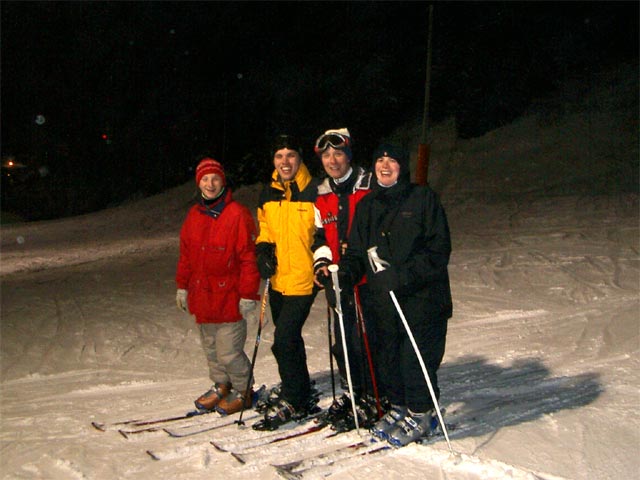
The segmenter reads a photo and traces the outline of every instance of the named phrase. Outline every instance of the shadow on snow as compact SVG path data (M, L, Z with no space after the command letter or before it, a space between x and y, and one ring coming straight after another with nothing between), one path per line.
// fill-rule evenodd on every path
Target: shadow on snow
M538 359L533 358L514 361L510 366L503 366L492 364L482 357L467 356L450 363L443 363L439 371L439 383L441 391L440 405L447 409L446 420L462 427L451 432L451 437L456 438L480 436L496 432L503 427L525 423L562 410L579 408L591 403L604 391L597 374L589 373L572 376L553 377L547 367ZM324 397L330 397L332 393L332 380L330 371L312 373L312 378ZM342 390L336 373L336 388L338 397Z

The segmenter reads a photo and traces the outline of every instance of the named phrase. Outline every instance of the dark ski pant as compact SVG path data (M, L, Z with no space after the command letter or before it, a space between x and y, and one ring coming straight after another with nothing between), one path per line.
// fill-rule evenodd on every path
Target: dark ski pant
M315 297L316 291L309 295L285 295L270 288L269 295L270 306L275 329L272 351L277 362L281 383L281 397L288 401L296 410L307 406L310 395L310 378L307 363L305 345L302 335L302 329L308 316Z
M390 298L389 303L385 302L383 308L378 307L377 336L385 341L379 342L378 363L378 377L387 396L392 404L406 406L414 412L425 412L433 407L433 402L420 364L402 321ZM408 309L402 309L422 357L437 399L440 395L437 372L444 356L448 319L439 313L419 312Z
M354 295L343 295L341 302L349 364L354 393L356 397L366 394L373 396L374 392L367 350L365 346L365 339L368 343L372 359L374 375L376 366L376 353L375 316L372 312L372 307L366 285L360 285L360 300L364 323L364 331L359 327ZM342 338L338 314L333 315L334 322L333 326L335 341L331 349L337 364L343 389L347 388L346 364L343 352Z

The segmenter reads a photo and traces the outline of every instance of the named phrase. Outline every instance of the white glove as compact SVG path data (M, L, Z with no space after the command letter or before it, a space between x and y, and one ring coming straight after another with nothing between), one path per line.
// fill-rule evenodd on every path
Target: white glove
M254 320L256 307L258 302L255 300L241 298L239 302L239 309L241 314L244 319L250 320Z
M187 295L187 290L183 289L178 289L176 293L176 302L177 308L185 312L188 312Z

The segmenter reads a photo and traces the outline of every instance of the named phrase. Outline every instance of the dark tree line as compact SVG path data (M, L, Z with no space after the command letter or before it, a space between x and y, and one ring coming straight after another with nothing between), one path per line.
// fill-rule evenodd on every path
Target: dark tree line
M54 218L98 210L136 196L148 196L192 179L196 155L207 151L225 164L233 185L265 181L271 170L269 142L278 133L296 133L306 147L305 157L313 172L321 172L311 150L315 137L327 128L348 126L353 135L356 159L366 165L377 142L399 126L420 121L424 95L428 2L4 2L2 10L2 154L22 157L33 171L45 165L49 174L27 175L28 182L7 181L3 169L2 207L32 219ZM460 138L477 137L520 116L535 98L548 94L565 80L621 58L637 58L638 6L635 2L550 3L546 2L452 2L435 4L430 115L435 122L454 115ZM48 121L42 126L32 122L36 113L43 113Z

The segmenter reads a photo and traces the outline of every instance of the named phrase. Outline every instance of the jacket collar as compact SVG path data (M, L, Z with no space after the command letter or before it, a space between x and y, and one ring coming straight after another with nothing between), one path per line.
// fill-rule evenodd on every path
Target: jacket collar
M272 177L271 187L284 192L286 196L290 199L291 187L291 183L296 183L298 191L303 191L311 181L312 177L308 169L302 161L295 176L291 181L281 182L278 176L277 170L273 170Z
M356 179L352 191L353 194L358 190L367 190L371 189L371 183L372 173L366 171L361 167L357 167L352 174L356 174ZM332 178L327 176L323 181L318 188L318 194L321 195L328 194L334 192L331 186Z
M225 192L218 198L214 202L209 205L205 204L204 198L200 195L198 200L200 213L210 216L216 219L220 216L223 210L228 204L232 202L232 194L231 189L225 186Z

